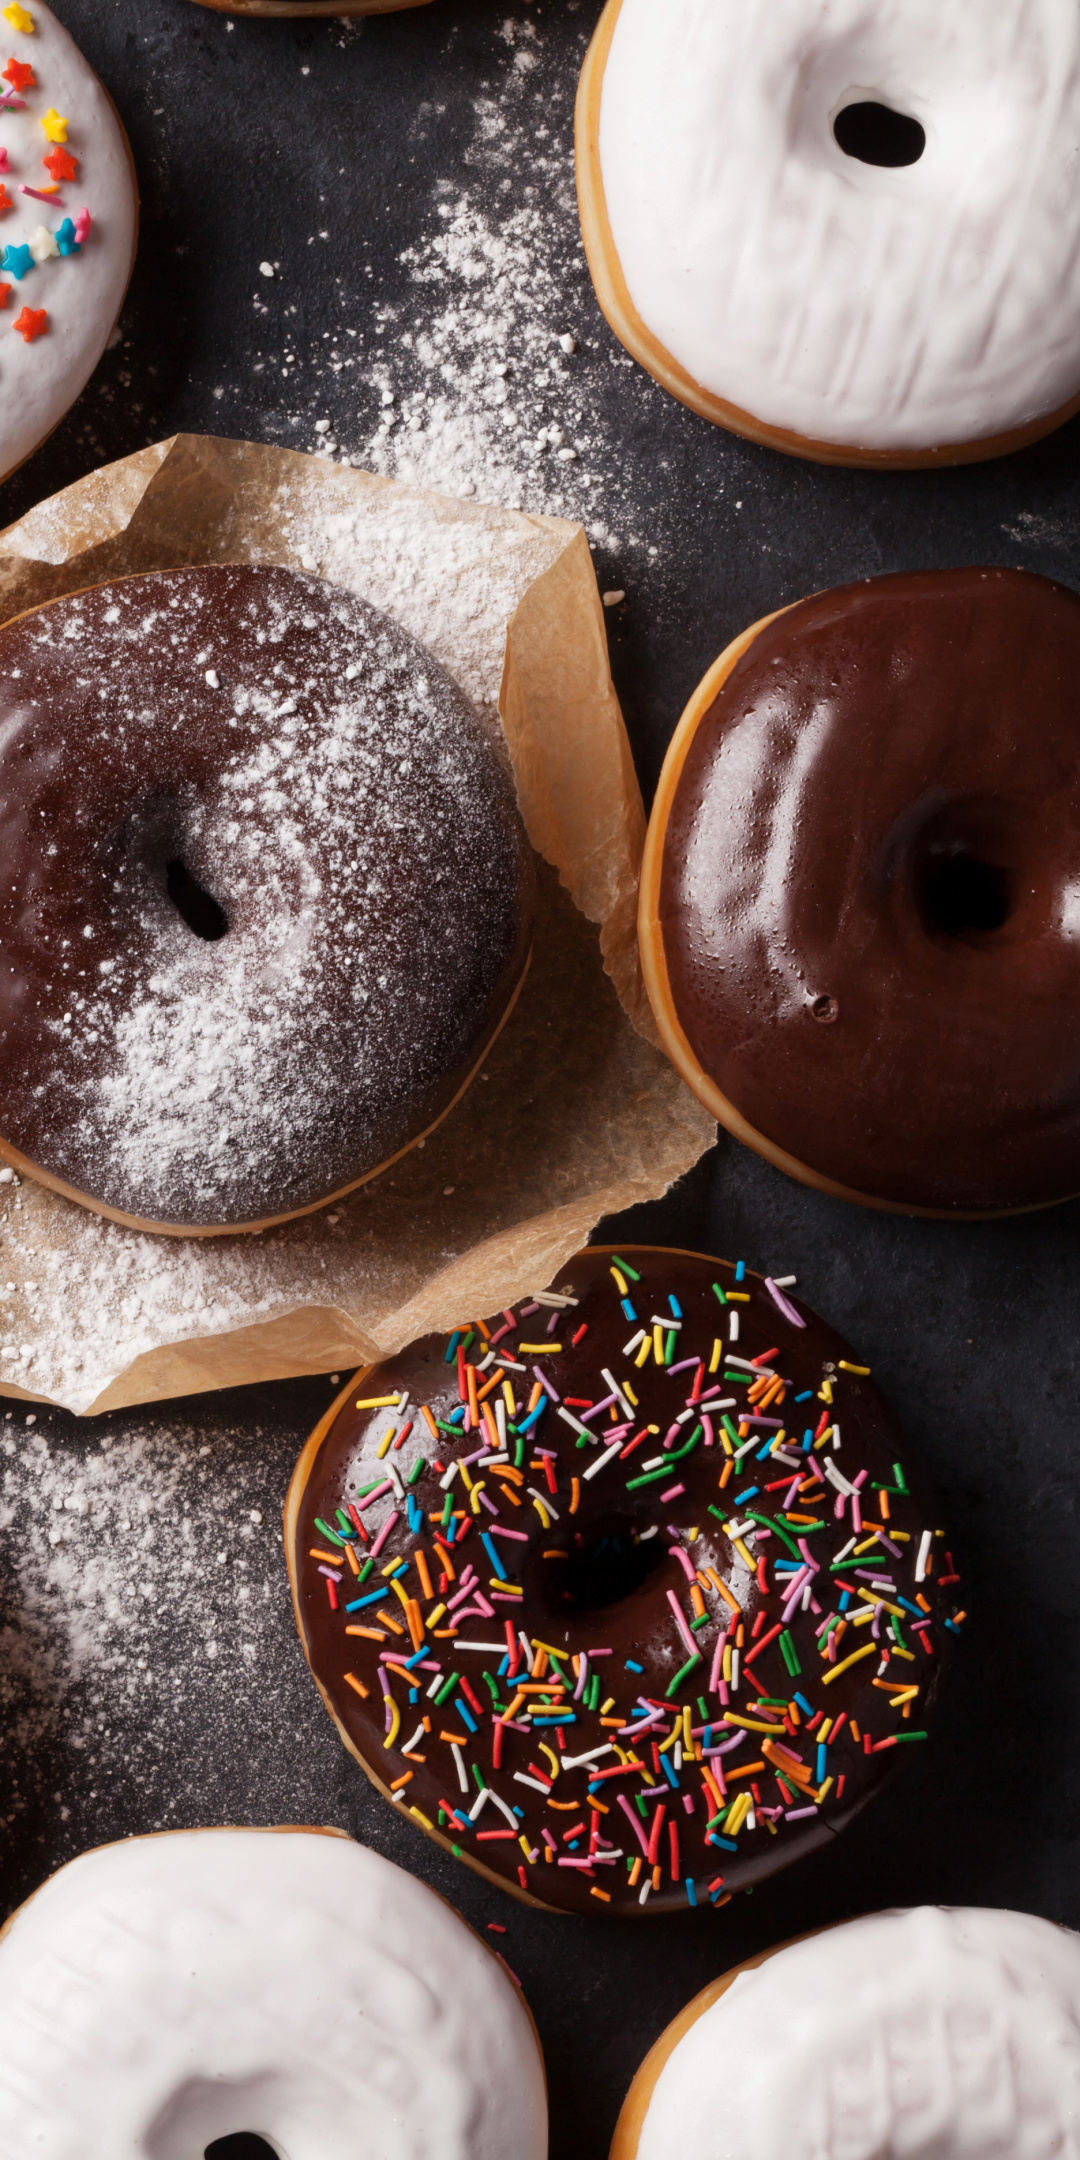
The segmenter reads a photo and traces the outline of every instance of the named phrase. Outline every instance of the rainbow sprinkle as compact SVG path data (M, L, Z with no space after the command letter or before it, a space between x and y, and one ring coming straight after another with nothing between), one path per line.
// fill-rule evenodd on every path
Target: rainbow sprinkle
M592 1250L578 1256L550 1289L486 1321L474 1319L357 1377L325 1438L301 1505L298 1568L308 1656L357 1747L404 1809L455 1852L543 1903L579 1909L713 1905L776 1868L778 1840L796 1854L826 1839L898 1763L897 1746L925 1741L945 1644L965 1618L949 1593L959 1580L943 1535L899 1453L895 1424L868 1374L813 1314L793 1302L794 1279L652 1249Z

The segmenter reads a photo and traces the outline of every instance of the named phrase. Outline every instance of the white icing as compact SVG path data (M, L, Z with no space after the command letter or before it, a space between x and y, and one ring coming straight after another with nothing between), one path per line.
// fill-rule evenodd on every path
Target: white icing
M1080 1937L1035 1917L1014 1912L926 1907L864 1918L783 1951L737 1981L695 2024L676 2047L657 2080L640 2137L636 2160L823 2160L1075 2160L1080 2150Z
M29 245L43 227L48 236L87 207L94 222L80 254L46 257L20 280L0 269L0 278L12 288L6 309L0 313L0 478L17 466L54 428L85 386L105 347L118 314L130 274L135 232L135 193L126 146L109 99L75 43L40 0L24 0L35 26L32 34L15 30L0 13L0 74L11 58L34 69L36 85L21 92L24 110L0 110L0 147L7 150L7 167L0 175L14 208L0 213L0 249ZM42 160L53 148L40 123L51 108L68 120L66 149L79 161L75 180L63 182L52 204L22 194L22 186L46 190L54 183ZM48 330L28 344L12 325L24 306L48 312Z
M771 426L833 444L909 450L974 441L1056 411L1080 392L1080 14L1074 0L662 0L623 0L603 78L599 153L612 234L631 296L648 329L702 387ZM917 164L892 170L860 163L842 153L831 130L838 111L862 100L882 103L921 122L928 142Z
M261 2134L284 2160L541 2160L547 2148L546 2100L540 2054L521 2000L495 1960L447 1904L405 1872L349 1840L315 1834L211 1830L138 1840L93 1851L61 1870L19 1913L0 1947L0 2160L200 2160L211 2140L242 2131Z

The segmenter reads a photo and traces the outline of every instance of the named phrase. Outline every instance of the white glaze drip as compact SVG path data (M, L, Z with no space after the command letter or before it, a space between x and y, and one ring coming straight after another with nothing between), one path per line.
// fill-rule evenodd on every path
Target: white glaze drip
M94 223L80 254L46 259L17 280L6 270L0 273L11 289L6 309L0 313L0 478L25 459L56 425L80 393L102 354L119 311L130 273L135 230L135 196L128 153L109 98L68 33L40 0L27 0L35 31L19 33L0 17L0 68L12 59L33 68L37 84L21 92L25 108L0 112L0 144L9 155L1 177L13 206L0 217L0 249L24 247L42 227L54 234L64 221L88 207ZM23 185L46 191L54 182L42 159L54 148L40 124L50 107L68 120L66 150L79 161L76 178L62 183L52 204L21 193ZM48 330L28 343L12 328L23 307L48 312Z
M839 445L908 451L990 437L1057 410L1080 392L1080 10L1069 0L732 0L623 0L605 72L600 117L600 163L613 237L632 298L647 327L701 386L770 426ZM928 142L917 164L887 170L846 157L833 136L833 120L848 104L874 100L922 123Z
M242 2130L262 2135L286 2160L544 2160L547 2108L540 2055L523 2004L497 1963L448 1905L401 1869L346 1839L316 1834L212 1830L141 1839L93 1851L59 1872L19 1913L0 1947L0 2160L201 2160L207 2143Z
M716 2160L1075 2160L1080 2148L1080 1936L1028 1915L997 1910L923 1908L868 1917L797 1944L743 1976L697 2021L673 2052L657 2081L641 2134L636 2160L681 2160L690 2152Z

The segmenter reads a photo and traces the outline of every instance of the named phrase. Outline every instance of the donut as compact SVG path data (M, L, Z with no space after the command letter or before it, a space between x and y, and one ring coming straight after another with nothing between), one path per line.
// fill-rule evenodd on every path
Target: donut
M190 1234L256 1228L308 1211L375 1174L444 1117L478 1066L516 999L529 958L532 867L505 748L426 648L353 595L283 569L235 565L135 576L47 604L0 629L0 1154L17 1169L125 1224Z
M720 10L709 0L609 0L584 65L577 114L578 185L585 248L601 308L622 344L667 389L704 417L761 444L826 463L883 467L969 462L1009 451L1054 429L1080 405L1080 200L1071 178L1080 123L1080 20L1057 0L945 0L742 0Z
M90 1851L61 1869L13 1917L0 1940L0 2151L52 2160L115 2160L122 2153L158 2160L200 2160L218 2144L310 2160L491 2160L542 2160L547 2150L544 2072L535 2029L508 1969L439 1896L385 1859L333 1831L216 1829L150 1835Z
M591 1248L569 1261L553 1288L497 1315L421 1341L355 1376L314 1431L291 1480L284 1538L301 1641L322 1697L347 1745L375 1786L455 1856L528 1902L563 1912L658 1912L719 1902L825 1844L856 1815L929 1728L949 1637L959 1626L951 1555L891 1410L841 1339L776 1281L710 1257L649 1247Z
M609 2160L668 2160L698 2150L763 2160L951 2160L1045 2160L1074 2150L1080 2094L1080 1936L1043 1919L1010 1910L924 1907L863 1917L753 1957L707 1987L668 2028L642 2064L620 2115Z
M1080 659L1080 597L1045 579L1008 570L969 569L882 577L816 596L754 626L726 649L692 697L669 748L650 821L640 891L639 940L648 993L667 1052L709 1111L741 1139L794 1177L846 1199L910 1213L986 1215L1043 1206L1080 1190L1080 1079L1068 1016L1080 1013L1080 745L1074 703Z
M66 30L40 0L25 4L0 5L0 479L24 462L51 432L80 395L106 347L120 311L133 266L138 216L135 177L126 135L108 95Z

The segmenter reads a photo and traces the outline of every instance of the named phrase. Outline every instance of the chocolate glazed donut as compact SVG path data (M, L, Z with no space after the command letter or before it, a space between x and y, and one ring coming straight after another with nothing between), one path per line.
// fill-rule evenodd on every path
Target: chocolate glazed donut
M794 1177L843 1197L903 1212L979 1216L1049 1205L1080 1190L1080 597L1041 577L994 568L889 576L819 595L755 626L726 651L695 694L671 745L649 827L639 919L643 968L666 1048L696 1094L731 1131Z
M285 1544L301 1641L326 1706L371 1781L457 1857L526 1901L563 1911L636 1915L722 1901L831 1841L926 1739L948 1645L961 1622L945 1535L890 1408L841 1338L784 1287L730 1263L660 1248L579 1252L545 1293L411 1346L354 1377L315 1430L297 1465L285 1510Z
M28 1173L128 1224L190 1233L251 1228L306 1211L372 1175L446 1115L512 1008L529 960L532 867L504 745L424 647L351 594L280 568L212 567L134 577L35 609L0 630L0 1155Z

